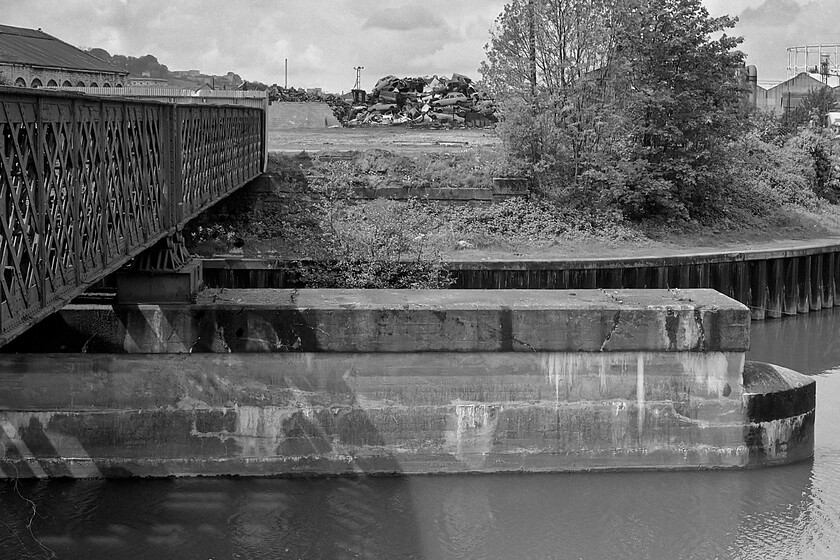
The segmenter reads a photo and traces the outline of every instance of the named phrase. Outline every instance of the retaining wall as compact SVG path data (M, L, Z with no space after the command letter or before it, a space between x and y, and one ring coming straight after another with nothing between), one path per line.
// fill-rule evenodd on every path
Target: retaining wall
M784 249L703 253L662 257L571 259L557 260L517 259L449 262L455 289L584 289L605 288L667 289L712 288L748 306L754 321L828 308L840 304L840 246L835 240L822 240ZM270 288L301 287L294 264L271 260L219 258L204 260L204 279L208 286L234 288Z
M488 203L499 202L509 198L528 197L528 180L522 178L498 177L492 179L492 183L484 187L469 188L465 187L419 187L387 186L353 187L350 194L353 199L364 200L385 199L398 200L419 199L427 201L437 201L443 203ZM307 197L305 188L301 185L301 181L309 179L301 175L296 180L289 177L289 172L266 172L249 183L246 187L246 192L252 203L258 202L264 207L288 206L288 197Z
M267 112L267 126L269 133L284 129L319 128L340 127L341 125L334 115L331 107L325 102L276 102L269 105Z

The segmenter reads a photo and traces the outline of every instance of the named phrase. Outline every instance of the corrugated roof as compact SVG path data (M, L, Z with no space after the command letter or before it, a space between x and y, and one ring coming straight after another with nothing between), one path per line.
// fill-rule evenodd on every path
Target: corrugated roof
M791 89L797 89L803 92L807 92L808 88L815 87L820 87L823 85L821 81L814 78L807 73L802 72L797 75L768 89L768 93L777 89L787 91Z
M53 68L59 68L86 71L127 74L127 72L39 30L0 25L0 62L30 65Z

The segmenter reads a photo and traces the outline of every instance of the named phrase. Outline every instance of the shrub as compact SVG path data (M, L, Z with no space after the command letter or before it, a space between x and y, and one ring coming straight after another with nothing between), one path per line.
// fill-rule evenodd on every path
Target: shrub
M421 210L417 201L399 202L388 200L377 200L356 205L337 197L325 197L319 204L323 237L323 254L319 255L319 262L313 263L302 271L301 278L307 286L343 288L441 288L449 285L450 278L439 252L430 247L427 240L427 232L436 226L428 221L431 216Z
M802 151L810 157L811 173L809 173L813 192L817 195L833 203L837 203L840 198L840 174L838 157L829 134L822 129L804 129L792 137L785 143L785 147L792 151Z
M530 199L515 198L491 205L471 206L458 206L430 205L430 211L439 216L440 228L435 237L435 242L453 249L475 247L479 248L496 247L512 249L519 245L549 245L561 242L565 239L607 239L616 240L637 239L641 237L627 226L620 212L599 210L594 208L565 206L552 199L536 196Z

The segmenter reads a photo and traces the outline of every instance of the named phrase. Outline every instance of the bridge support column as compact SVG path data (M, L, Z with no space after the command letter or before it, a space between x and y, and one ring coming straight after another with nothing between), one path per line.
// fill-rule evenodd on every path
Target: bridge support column
M185 247L182 234L178 232L162 240L135 258L131 264L116 275L117 293L117 302L122 304L141 303L185 303L193 301L203 282L201 261L192 257Z

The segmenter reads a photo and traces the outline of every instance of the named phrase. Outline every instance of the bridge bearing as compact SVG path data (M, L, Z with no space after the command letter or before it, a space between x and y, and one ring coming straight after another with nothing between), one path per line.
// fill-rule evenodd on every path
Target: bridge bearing
M116 274L117 294L117 302L122 304L143 303L184 303L193 302L203 283L202 267L201 260L192 258L185 246L183 236L179 231L172 235L166 237L133 260L129 265Z

